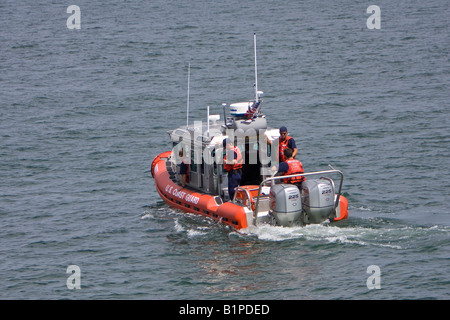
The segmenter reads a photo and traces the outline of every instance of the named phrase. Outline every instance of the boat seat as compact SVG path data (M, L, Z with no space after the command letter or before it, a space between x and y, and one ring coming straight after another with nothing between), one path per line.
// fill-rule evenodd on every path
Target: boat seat
M252 210L255 210L256 203L259 189L259 185L247 185L243 186L239 186L236 192L235 200L240 201L243 205L247 206L249 205L248 201L250 201ZM262 189L259 202L259 211L263 211L268 210L269 202L268 193L266 189ZM249 200L247 196L247 192L251 198ZM267 207L267 209L264 208Z

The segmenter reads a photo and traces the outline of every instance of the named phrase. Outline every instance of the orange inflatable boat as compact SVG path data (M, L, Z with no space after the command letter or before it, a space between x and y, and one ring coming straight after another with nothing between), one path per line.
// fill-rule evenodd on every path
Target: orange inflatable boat
M211 115L207 107L206 122L196 121L193 126L188 123L188 116L186 125L168 132L173 149L155 157L151 165L151 173L155 181L156 189L163 200L172 207L187 212L204 216L221 222L238 230L263 223L285 227L342 220L348 218L348 201L342 194L343 176L342 172L331 167L327 170L311 172L299 172L299 165L293 171L288 163L289 170L283 173L278 157L284 146L280 146L280 130L268 127L266 115L261 112L262 98L262 91L258 91L256 64L256 36L255 39L255 100L222 105L224 120L217 114Z
M151 172L155 181L156 189L163 200L171 207L187 212L204 216L215 220L239 230L262 223L285 226L302 225L310 223L320 223L326 220L339 221L348 217L348 201L343 195L320 199L323 193L329 194L334 186L326 178L309 180L313 186L301 189L294 185L282 184L274 184L270 186L262 186L282 179L275 177L264 179L260 185L248 185L238 186L233 199L224 202L224 196L206 193L188 186L183 188L179 182L181 180L178 173L172 169L173 165L172 158L173 153L169 151L156 156L152 163ZM322 175L328 173L340 173L335 169L304 174L304 176ZM314 205L311 200L314 196L320 200ZM308 197L301 195L308 192ZM222 192L226 193L226 187ZM293 207L297 210L289 210Z

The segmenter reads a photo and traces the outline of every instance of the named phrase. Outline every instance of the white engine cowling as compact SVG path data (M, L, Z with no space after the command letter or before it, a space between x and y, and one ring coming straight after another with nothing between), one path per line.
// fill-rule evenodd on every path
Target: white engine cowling
M302 188L301 195L303 208L305 211L308 219L307 223L319 223L327 220L334 211L334 196L335 194L334 185L331 179L315 179L307 180L302 183Z
M276 221L276 225L286 226L290 226L299 221L301 217L302 207L301 199L300 194L300 190L295 185L283 184L279 184L271 187L270 194L270 211Z

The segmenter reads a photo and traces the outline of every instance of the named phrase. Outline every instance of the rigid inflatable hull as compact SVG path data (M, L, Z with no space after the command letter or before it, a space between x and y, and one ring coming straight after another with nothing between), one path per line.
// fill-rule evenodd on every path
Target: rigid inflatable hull
M151 172L155 182L156 188L162 199L171 207L195 214L206 216L231 226L237 230L247 228L247 216L243 207L230 202L222 203L221 199L217 196L200 193L194 191L183 187L177 184L172 181L166 167L166 161L172 152L166 152L159 155L153 160Z
M172 181L166 167L166 161L171 156L171 151L156 156L152 163L151 170L152 175L155 181L156 188L161 198L170 206L183 211L208 217L221 222L238 230L243 229L248 227L247 215L245 209L241 206L234 203L228 202L223 203L219 196L201 193L185 188ZM347 219L348 215L348 203L346 198L341 194L337 210L337 216L332 221L337 221Z

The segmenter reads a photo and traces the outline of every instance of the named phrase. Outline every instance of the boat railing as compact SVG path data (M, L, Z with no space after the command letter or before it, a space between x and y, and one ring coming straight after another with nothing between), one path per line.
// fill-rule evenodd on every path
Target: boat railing
M258 193L254 213L254 224L256 227L257 216L258 218L259 203L262 187L268 182L290 178L303 176L303 177L316 175L336 173L340 175L340 180L339 189L336 193L337 195L334 208L338 206L344 178L343 173L329 165L330 170L311 172L307 173L303 173L288 175L270 177L263 180L259 185ZM320 177L331 181L333 181L330 178ZM334 188L334 182L332 182L333 186Z
M251 207L251 203L250 198L251 200L251 196L248 190L242 187L239 186L235 188L235 193L233 198L233 202L237 202L236 197L238 193L238 191L244 191L248 200L248 204L247 205L248 209L252 210ZM243 202L245 206L245 199L243 199Z

